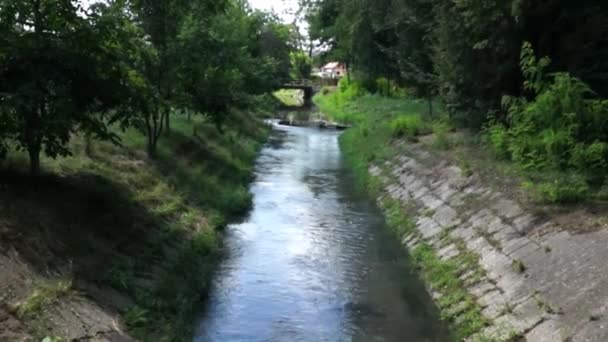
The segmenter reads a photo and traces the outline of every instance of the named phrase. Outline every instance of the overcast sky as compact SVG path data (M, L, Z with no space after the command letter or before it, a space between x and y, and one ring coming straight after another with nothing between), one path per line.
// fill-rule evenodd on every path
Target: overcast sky
M293 22L294 17L293 13L297 10L298 6L298 0L249 0L249 2L253 8L271 11L271 10L278 14L284 21L289 23Z

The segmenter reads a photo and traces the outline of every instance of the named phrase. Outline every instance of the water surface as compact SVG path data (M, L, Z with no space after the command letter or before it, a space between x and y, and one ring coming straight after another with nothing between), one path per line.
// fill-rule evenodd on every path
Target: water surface
M388 233L381 214L369 198L355 190L355 182L341 155L338 143L339 133L313 129L276 126L268 144L261 152L256 165L256 179L251 188L254 198L254 208L245 222L229 227L226 238L227 257L219 267L205 312L199 326L196 341L408 341L417 342L446 340L434 314L434 309L422 285L408 265L407 258L394 237Z

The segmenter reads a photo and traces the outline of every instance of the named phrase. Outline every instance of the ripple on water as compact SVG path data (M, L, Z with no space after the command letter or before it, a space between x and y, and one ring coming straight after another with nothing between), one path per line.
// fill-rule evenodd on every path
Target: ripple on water
M254 196L254 207L246 222L229 227L226 237L226 257L219 266L195 341L442 341L441 329L433 315L432 306L417 278L411 274L398 243L386 234L382 217L370 201L352 191L352 177L342 161L337 141L338 133L298 128L278 128L258 158L255 174L256 178L250 189Z

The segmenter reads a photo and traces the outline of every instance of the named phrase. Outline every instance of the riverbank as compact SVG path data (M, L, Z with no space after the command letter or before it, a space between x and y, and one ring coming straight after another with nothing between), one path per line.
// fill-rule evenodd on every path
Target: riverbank
M247 212L252 202L247 187L252 178L252 168L256 155L268 132L268 128L250 114L240 113L227 121L221 134L213 124L196 117L190 121L183 116L174 115L171 133L161 139L157 160L148 159L145 152L145 137L133 130L121 132L123 146L94 142L89 146L81 136L71 142L75 156L53 160L45 157L43 164L46 174L35 181L24 175L26 160L20 154L10 155L0 179L0 328L0 340L40 340L45 337L54 337L57 341L120 340L191 340L195 319L200 313L221 241L219 232L227 221Z
M316 101L322 111L331 117L353 122L355 126L341 137L342 148L364 184L385 210L388 222L410 253L445 320L450 323L459 340L506 341L524 338L528 341L603 341L607 339L605 302L608 297L608 277L604 275L605 246L608 241L605 210L600 203L585 203L577 206L541 205L530 200L530 195L521 185L524 180L512 166L493 159L479 142L479 138L464 132L450 130L441 122L422 124L419 119L427 110L425 101L364 96L338 104L327 97L318 97ZM395 118L412 117L397 124ZM411 130L415 134L400 134L400 130Z

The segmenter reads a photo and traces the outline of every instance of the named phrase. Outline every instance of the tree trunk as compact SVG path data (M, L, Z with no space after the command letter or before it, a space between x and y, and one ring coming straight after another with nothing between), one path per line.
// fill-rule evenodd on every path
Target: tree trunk
M91 134L90 133L86 133L85 136L85 155L90 158L91 156L92 158L93 151Z
M153 137L150 138L152 139L149 139L147 147L147 151L148 157L152 159L156 158L157 154L156 155L157 150L156 145L157 147L157 140Z
M430 93L428 95L427 93L427 98L429 111L429 115L432 121L433 117L433 110L432 97Z
M30 173L32 176L36 176L40 174L41 169L40 160L40 147L38 146L31 146L28 148L28 152L30 161Z
M152 113L146 113L145 119L147 130L147 135L148 141L147 148L148 156L155 159L157 150L157 144L160 137L163 131L163 126L165 122L165 118L158 106Z
M170 109L169 109L162 115L164 116L165 124L165 130L166 134L169 134L170 132Z

